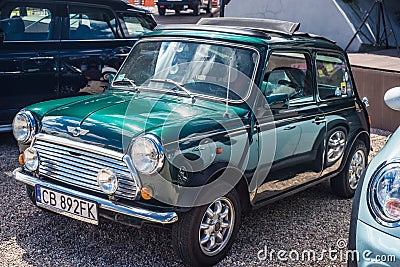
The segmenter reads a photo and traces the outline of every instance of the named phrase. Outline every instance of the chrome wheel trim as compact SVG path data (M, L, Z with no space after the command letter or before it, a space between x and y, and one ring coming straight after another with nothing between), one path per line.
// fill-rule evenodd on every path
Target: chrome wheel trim
M352 157L350 164L348 173L349 185L352 190L354 190L357 188L358 182L361 177L362 173L365 169L366 165L366 157L364 151L360 149L358 149L354 154Z
M202 218L199 229L199 244L202 251L205 255L210 256L214 256L221 252L226 246L230 239L231 238L235 223L235 211L234 206L231 200L225 197L220 197L208 206Z
M327 162L330 163L337 161L343 154L346 143L346 135L344 131L340 130L339 130L337 131L336 131L329 137L328 142L327 158Z

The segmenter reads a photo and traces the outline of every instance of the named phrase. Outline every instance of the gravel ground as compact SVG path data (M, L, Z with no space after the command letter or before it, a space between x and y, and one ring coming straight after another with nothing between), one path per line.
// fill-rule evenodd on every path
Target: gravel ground
M172 266L181 266L170 245L170 234L168 230L146 227L140 230L107 221L98 226L88 224L40 210L32 205L26 195L24 186L15 182L12 176L12 170L16 168L18 152L14 141L10 134L0 134L0 266ZM329 257L325 253L322 261L303 262L295 260L279 261L277 255L278 250L290 251L295 250L301 254L305 250L315 250L318 259L325 250L341 248L341 238L347 241L349 221L352 201L338 198L331 194L328 182L316 186L258 210L244 218L236 241L230 253L219 265L248 266L345 266L345 261L340 258L341 253ZM371 137L374 150L370 156L375 155L385 143L389 133L374 129ZM261 250L259 256L264 257L265 248L269 255L264 259L258 259L257 254ZM292 251L291 258L297 258Z

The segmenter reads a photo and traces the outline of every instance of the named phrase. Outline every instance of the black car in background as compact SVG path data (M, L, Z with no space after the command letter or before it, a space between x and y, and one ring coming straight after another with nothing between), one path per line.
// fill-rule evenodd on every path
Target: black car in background
M12 119L21 108L33 103L49 99L73 95L79 92L93 93L102 92L107 84L109 74L116 72L129 52L132 45L137 41L137 37L153 29L157 25L150 12L133 6L119 0L55 0L51 1L33 0L1 0L0 5L0 132L11 131Z
M207 13L210 13L211 9L211 0L160 0L157 2L158 12L160 16L164 16L166 13L166 9L170 9L175 10L175 13L178 14L183 10L191 9L193 11L193 15L197 16L201 15L200 14L201 9L205 9Z

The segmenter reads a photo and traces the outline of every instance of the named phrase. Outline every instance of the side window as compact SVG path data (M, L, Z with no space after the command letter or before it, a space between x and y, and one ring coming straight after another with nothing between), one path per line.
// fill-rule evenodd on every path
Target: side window
M151 31L152 27L144 18L139 17L134 14L130 14L126 12L118 14L120 21L122 27L125 33L126 37L135 37L144 33Z
M113 14L110 10L99 8L95 8L91 7L89 8L76 5L69 5L69 39L74 40L104 39L115 39L116 28L115 27L115 18Z
M316 58L317 80L318 86L319 98L323 100L331 98L337 98L348 97L353 95L353 91L352 84L350 78L348 69L343 58L339 56L330 55L319 53Z
M49 8L28 6L17 6L4 6L0 15L0 28L2 28L6 36L4 41L28 41L49 40L52 33L53 27L53 18L51 10Z
M267 101L275 96L284 96L291 101L293 100L298 101L306 101L313 100L313 88L312 86L310 57L308 54L296 52L272 52L269 58L268 63L261 88L263 94L267 97Z

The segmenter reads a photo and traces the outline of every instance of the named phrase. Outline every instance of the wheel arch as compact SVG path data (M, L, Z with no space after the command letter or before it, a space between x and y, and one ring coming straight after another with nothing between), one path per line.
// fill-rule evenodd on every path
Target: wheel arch
M235 171L240 177L239 181L235 184L233 188L238 192L240 199L241 207L243 212L249 212L251 209L249 186L248 180L242 171L236 167L228 164L228 162L218 162L211 165L205 170L201 172L197 173L192 176L192 180L196 182L196 186L208 184L216 180L221 175L224 170L228 167Z
M351 145L346 146L346 150L345 151L343 160L339 169L339 172L343 171L344 168L349 156L351 150L357 141L358 140L363 141L367 148L367 154L370 150L370 136L368 132L364 130L362 130L353 135L353 136L351 139ZM368 157L368 153L366 156Z

